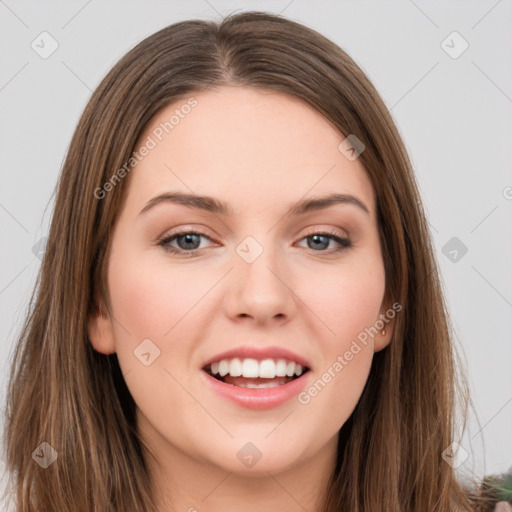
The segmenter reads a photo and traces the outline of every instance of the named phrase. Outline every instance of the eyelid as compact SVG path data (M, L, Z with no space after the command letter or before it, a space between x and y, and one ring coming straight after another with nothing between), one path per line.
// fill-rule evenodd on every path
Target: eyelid
M340 228L336 228L328 227L324 228L317 226L306 228L306 233L302 235L302 239L303 237L321 233L326 234L337 236L341 238L345 238L350 239L350 235L347 230L341 230Z
M166 230L162 235L158 236L155 240L157 243L165 239L176 235L193 232L204 236L212 240L216 237L208 233L212 231L204 226L191 224L189 225L185 224L177 227Z

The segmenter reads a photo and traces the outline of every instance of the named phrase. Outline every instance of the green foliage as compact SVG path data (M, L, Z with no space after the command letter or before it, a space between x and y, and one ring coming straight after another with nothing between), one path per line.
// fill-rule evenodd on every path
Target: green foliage
M486 488L489 495L495 497L496 501L507 501L512 505L512 466L507 472L499 475L490 475L485 477L482 483L482 487Z

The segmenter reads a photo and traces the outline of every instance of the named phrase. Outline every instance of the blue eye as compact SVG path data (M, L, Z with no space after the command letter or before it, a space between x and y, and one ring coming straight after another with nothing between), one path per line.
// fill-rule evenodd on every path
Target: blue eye
M192 231L177 233L162 240L158 243L167 251L173 253L177 253L195 251L199 250L199 246L201 237L207 238L209 240L211 239L202 233ZM177 241L178 247L170 245L173 241Z
M194 231L185 231L176 233L161 240L159 244L167 252L174 254L182 255L186 257L194 257L202 248L200 247L201 241L201 237L211 241L209 237L202 233ZM308 248L315 252L327 253L340 252L352 247L353 243L350 239L341 237L336 233L319 232L306 235L301 240L308 240ZM327 251L331 242L339 245ZM175 242L177 246L171 244Z
M353 243L347 238L341 237L334 233L326 233L322 232L308 235L303 240L309 240L312 242L308 244L308 248L312 249L317 252L319 248L321 252L327 252L322 250L327 248L332 240L340 246L334 249L335 252L341 251L351 247Z

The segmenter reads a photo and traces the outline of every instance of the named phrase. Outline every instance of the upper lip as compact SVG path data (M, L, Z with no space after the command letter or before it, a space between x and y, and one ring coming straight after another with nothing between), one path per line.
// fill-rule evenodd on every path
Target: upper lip
M270 346L266 347L250 346L246 345L231 349L216 355L207 360L203 365L203 368L208 366L215 362L219 362L223 359L230 359L238 357L242 359L247 358L253 358L258 360L269 359L284 359L298 363L305 367L311 369L311 366L308 360L301 356L285 348L277 346Z

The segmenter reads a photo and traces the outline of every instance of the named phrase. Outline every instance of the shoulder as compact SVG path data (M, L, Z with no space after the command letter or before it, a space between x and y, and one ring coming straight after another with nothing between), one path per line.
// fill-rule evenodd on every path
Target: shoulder
M512 506L509 502L505 501L500 501L495 504L495 509L494 507L493 512L512 512Z

